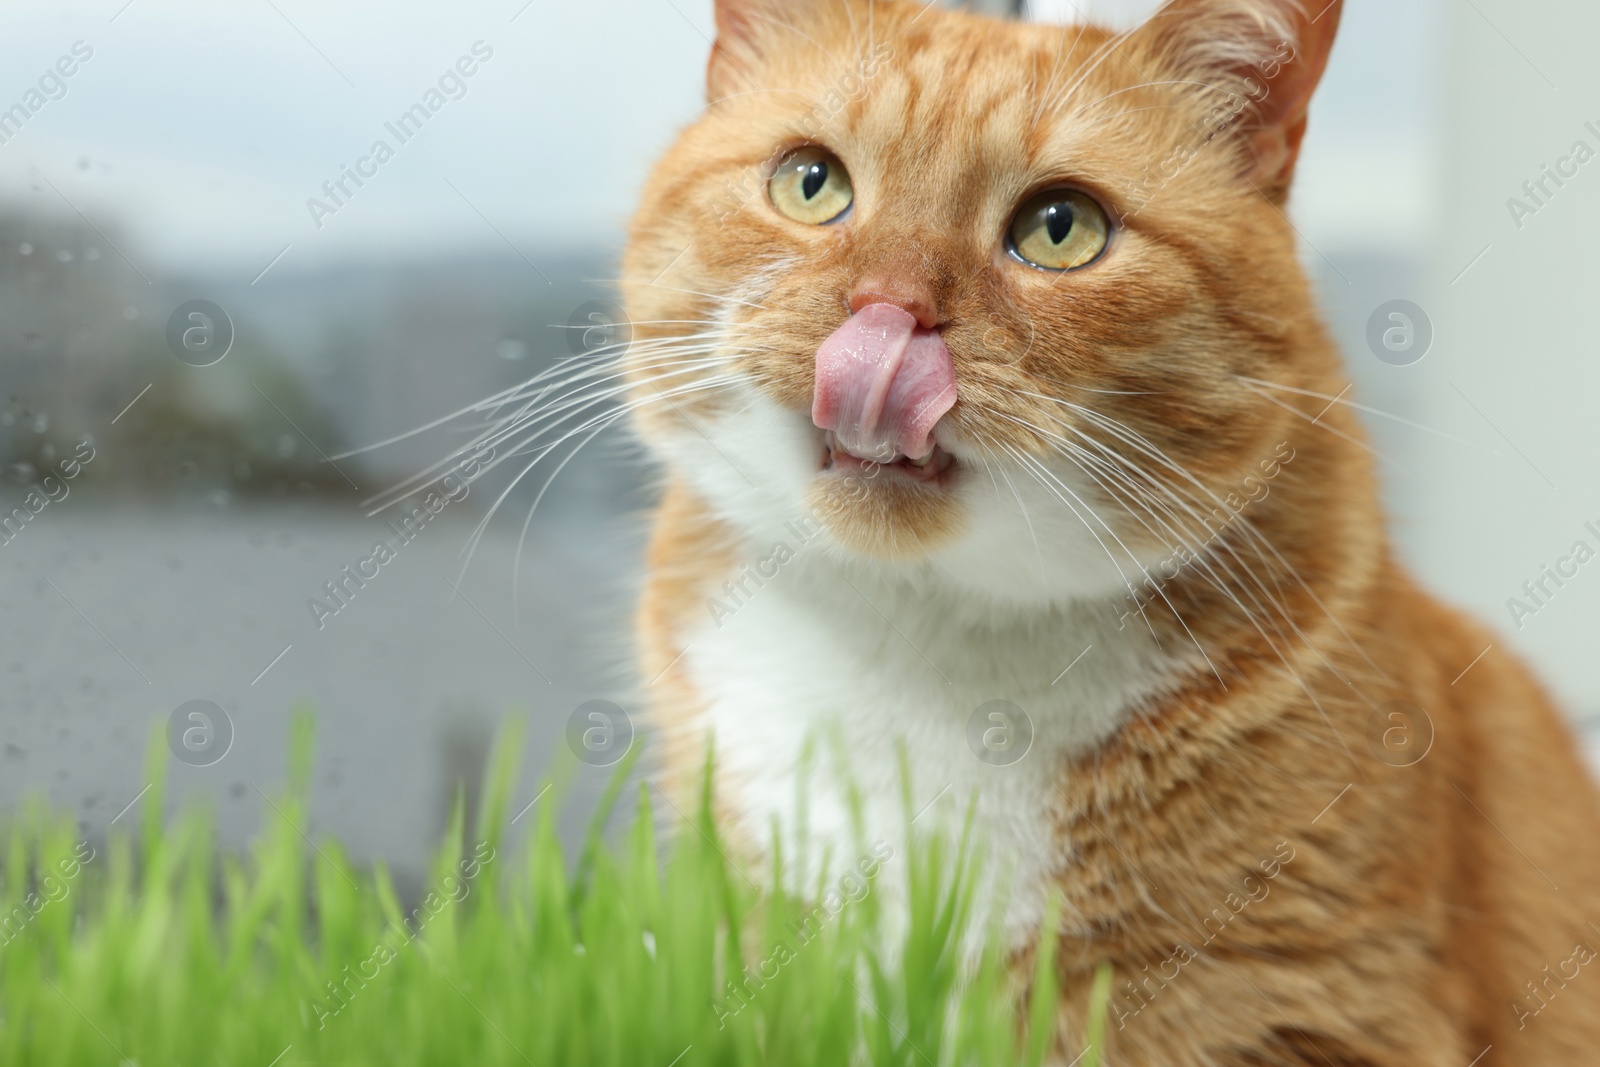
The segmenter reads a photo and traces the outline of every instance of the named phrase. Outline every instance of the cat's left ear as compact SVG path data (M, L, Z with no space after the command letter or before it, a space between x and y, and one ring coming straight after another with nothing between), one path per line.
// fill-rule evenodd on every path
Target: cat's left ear
M1144 27L1161 53L1177 61L1191 75L1245 103L1236 134L1243 141L1245 177L1277 199L1287 190L1305 133L1310 99L1327 65L1341 13L1342 0L1171 0Z

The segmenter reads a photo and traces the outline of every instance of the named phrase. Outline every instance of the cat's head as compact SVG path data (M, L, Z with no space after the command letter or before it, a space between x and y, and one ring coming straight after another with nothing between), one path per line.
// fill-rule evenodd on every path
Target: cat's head
M624 295L634 339L626 358L638 429L670 471L726 525L764 548L800 525L822 527L829 551L935 573L1002 598L1032 600L1113 592L1140 568L1207 541L1217 501L1264 468L1294 416L1242 382L1269 377L1321 382L1331 371L1283 207L1313 91L1330 51L1340 0L1178 0L1131 32L1004 22L897 0L719 0L706 106L648 178L625 258Z

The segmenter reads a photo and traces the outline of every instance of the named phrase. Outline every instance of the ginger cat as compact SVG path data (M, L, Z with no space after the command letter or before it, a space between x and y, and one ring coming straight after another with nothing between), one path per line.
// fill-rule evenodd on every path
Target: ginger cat
M917 804L935 822L975 806L975 836L1012 885L1007 928L1023 967L1048 893L1064 893L1057 1055L1066 1063L1081 1051L1088 983L1101 960L1115 966L1107 1062L1138 1067L1293 1064L1563 1067L1600 1061L1600 804L1556 709L1527 671L1480 627L1418 589L1390 552L1361 426L1346 403L1340 361L1315 310L1284 206L1314 91L1341 15L1337 0L1177 0L1132 32L1008 23L897 0L718 0L706 108L653 170L631 229L623 290L635 337L625 362L636 429L666 470L640 618L645 678L671 781L691 784L714 735L720 805L733 839L759 859L774 821L802 854L848 860L849 809L803 780L807 738L831 735L860 792L868 836L896 840L903 823L896 746L910 754Z

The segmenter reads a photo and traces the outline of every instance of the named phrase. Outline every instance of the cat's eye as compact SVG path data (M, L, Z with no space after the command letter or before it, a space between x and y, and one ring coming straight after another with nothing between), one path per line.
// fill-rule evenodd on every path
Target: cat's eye
M1014 218L1009 231L1009 244L1014 254L1031 265L1051 270L1070 270L1087 265L1103 251L1109 238L1110 224L1104 209L1089 196L1076 190L1054 189L1037 194L1025 203Z
M800 149L784 159L769 181L769 196L774 206L787 217L806 224L821 225L838 219L850 206L853 199L853 189L847 172L838 158L828 151L813 146Z

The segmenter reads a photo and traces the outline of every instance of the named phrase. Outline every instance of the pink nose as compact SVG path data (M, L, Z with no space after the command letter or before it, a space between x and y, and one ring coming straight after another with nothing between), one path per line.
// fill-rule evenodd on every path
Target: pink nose
M816 426L833 432L840 446L860 458L887 463L899 455L920 460L933 451L931 433L936 423L956 403L957 391L952 360L938 330L920 327L914 315L889 303L871 303L859 309L820 345L817 353L813 413Z

